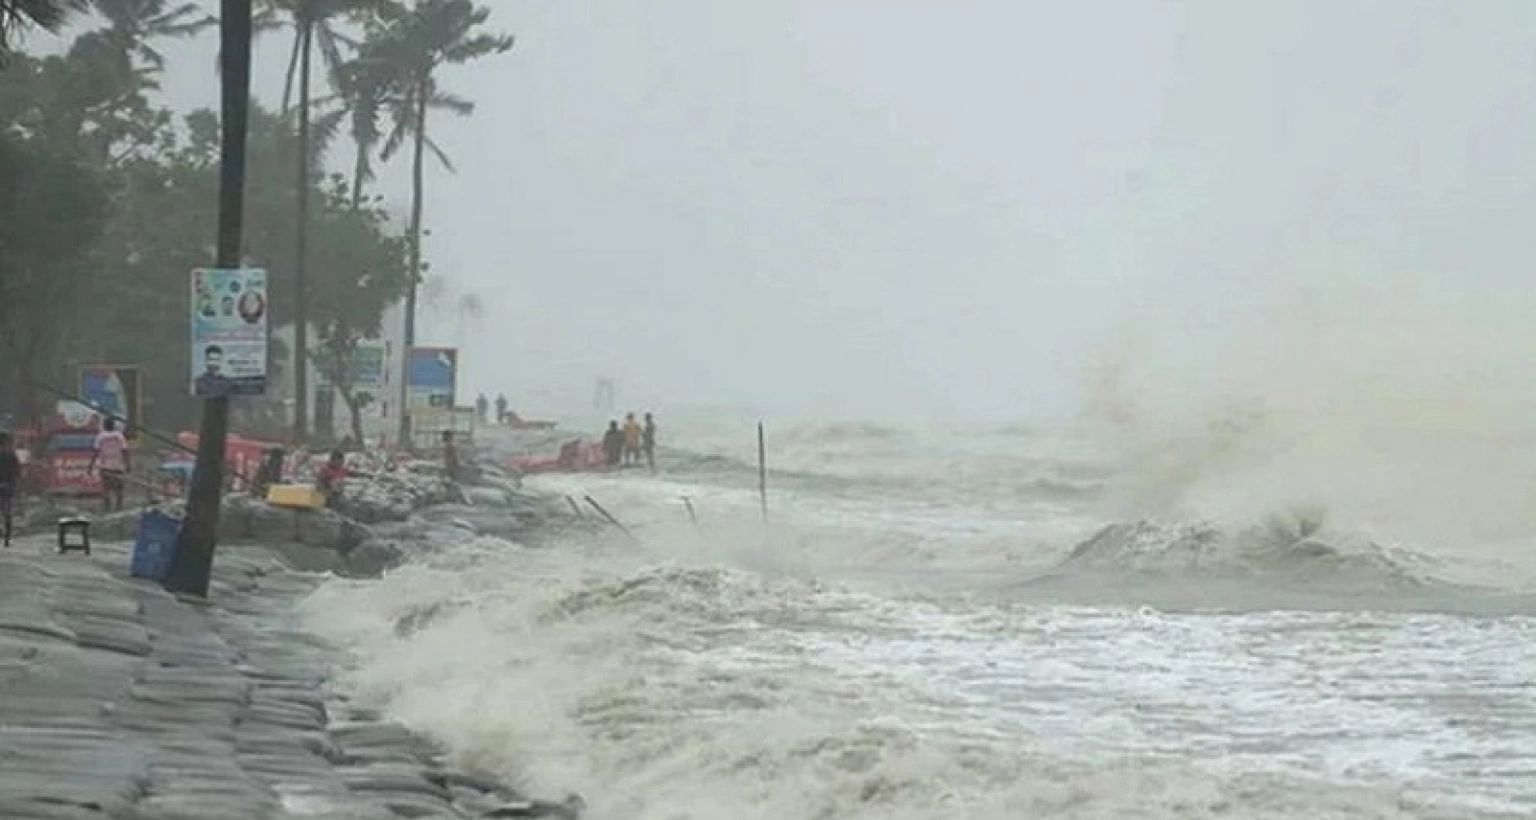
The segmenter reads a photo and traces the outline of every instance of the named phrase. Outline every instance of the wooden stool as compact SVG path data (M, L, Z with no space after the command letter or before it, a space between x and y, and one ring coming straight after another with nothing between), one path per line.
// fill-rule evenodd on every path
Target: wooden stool
M91 520L83 517L70 517L58 519L58 552L62 554L72 551L81 551L88 555L91 555L90 530Z

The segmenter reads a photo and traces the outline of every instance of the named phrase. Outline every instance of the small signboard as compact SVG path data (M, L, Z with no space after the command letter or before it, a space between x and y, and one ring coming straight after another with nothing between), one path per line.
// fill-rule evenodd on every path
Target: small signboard
M415 449L425 450L438 446L444 432L453 432L460 443L473 442L476 425L476 413L473 407L455 408L418 409L411 414L411 444Z
M227 396L257 396L266 393L269 306L267 272L260 269L196 269L191 274L190 326L191 330L191 385L193 395L204 398Z
M412 412L425 409L440 410L452 410L455 405L457 359L458 351L452 348L416 347L410 351L407 372L408 409Z
M367 395L377 402L383 394L386 385L385 374L386 351L384 343L375 341L365 341L360 343L352 353L350 364L351 383L354 394L360 396Z

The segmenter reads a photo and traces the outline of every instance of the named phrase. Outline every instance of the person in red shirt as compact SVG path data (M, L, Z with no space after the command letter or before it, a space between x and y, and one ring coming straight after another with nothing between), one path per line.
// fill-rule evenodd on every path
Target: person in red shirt
M345 455L338 450L331 453L327 462L319 471L316 482L316 488L327 494L328 498L334 495L335 490L341 481L352 474L345 464Z

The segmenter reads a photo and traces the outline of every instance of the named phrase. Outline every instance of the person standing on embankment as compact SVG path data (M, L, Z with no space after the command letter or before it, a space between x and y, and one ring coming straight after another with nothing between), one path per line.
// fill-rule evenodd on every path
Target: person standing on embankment
M621 467L624 447L624 434L619 428L617 420L612 420L604 436L602 444L607 464L610 469L615 469Z
M644 424L642 432L642 446L649 469L653 474L656 472L655 455L657 427L652 413L646 412L644 418Z
M626 417L623 428L623 466L638 465L641 455L641 447L642 431L634 413L629 413Z

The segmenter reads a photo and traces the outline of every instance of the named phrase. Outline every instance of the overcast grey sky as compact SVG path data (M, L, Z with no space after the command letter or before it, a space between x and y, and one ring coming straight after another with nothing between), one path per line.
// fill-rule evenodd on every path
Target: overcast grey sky
M494 25L520 37L515 52L443 76L443 83L480 104L472 119L434 123L460 174L430 173L427 214L435 274L486 299L490 315L466 332L466 385L506 392L531 413L581 408L598 374L618 376L626 404L663 408L689 402L751 405L767 413L1014 418L1071 413L1090 357L1159 355L1176 383L1200 356L1221 355L1298 304L1323 305L1348 323L1348 305L1382 291L1414 294L1452 327L1533 315L1536 205L1536 3L1520 0L1033 2L1029 0L586 0L542 3L492 0ZM212 102L211 40L180 52L169 92L177 102ZM260 50L263 93L277 89L288 43L275 40ZM427 317L427 341L459 342L451 313ZM408 190L403 162L388 172L385 191L403 208Z

